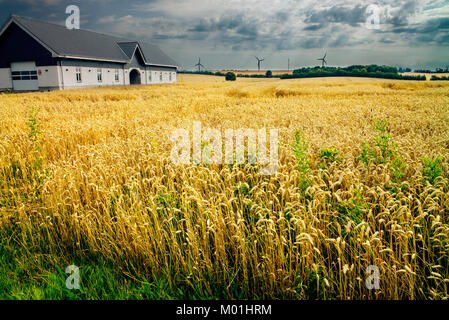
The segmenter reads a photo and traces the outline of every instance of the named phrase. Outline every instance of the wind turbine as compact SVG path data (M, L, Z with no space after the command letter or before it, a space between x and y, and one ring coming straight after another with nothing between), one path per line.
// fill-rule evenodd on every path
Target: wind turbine
M201 64L201 60L199 57L199 60L197 64L195 66L199 67L198 68L198 72L201 72L201 67L206 68Z
M323 58L319 59L316 60L322 61L322 67L324 67L327 63L327 61L325 59L327 55L327 52L326 52Z
M258 69L260 72L260 68L261 62L265 60L264 58L260 59L256 56L253 56L257 59L258 63Z

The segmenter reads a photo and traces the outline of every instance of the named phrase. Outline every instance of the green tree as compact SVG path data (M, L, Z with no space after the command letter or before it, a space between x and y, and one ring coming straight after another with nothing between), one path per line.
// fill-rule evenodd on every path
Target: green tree
M234 81L236 80L236 76L235 73L231 72L227 72L225 77L226 81Z

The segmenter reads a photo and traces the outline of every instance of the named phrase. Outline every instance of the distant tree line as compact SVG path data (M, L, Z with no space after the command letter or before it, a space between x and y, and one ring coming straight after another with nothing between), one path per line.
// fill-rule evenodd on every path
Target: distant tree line
M273 75L271 71L269 69L266 74L237 74L238 77L245 78L281 78L281 75Z
M375 65L353 65L346 67L322 67L318 66L314 67L306 67L294 70L292 74L273 75L272 71L268 70L265 74L237 74L236 77L247 78L273 78L288 79L303 78L326 77L363 77L388 79L425 81L426 77L423 75L403 75L399 73L405 70L394 67L382 65L383 66ZM221 76L225 77L227 73L208 71L179 71L179 73L192 74L198 74L216 76Z
M446 67L446 69L441 68L437 68L437 69L433 71L434 70L420 69L414 70L415 73L449 73L449 67Z
M226 76L226 73L221 72L205 71L193 71L179 70L178 73L181 74L199 74L203 75L220 76Z
M430 80L433 81L449 81L449 76L443 76L439 77L434 75L433 74Z
M396 67L372 65L354 65L347 67L311 67L307 67L294 70L292 74L283 74L280 79L306 78L317 77L359 77L380 78L387 79L410 80L426 81L426 77L422 75L418 75L414 76L410 75L401 75Z

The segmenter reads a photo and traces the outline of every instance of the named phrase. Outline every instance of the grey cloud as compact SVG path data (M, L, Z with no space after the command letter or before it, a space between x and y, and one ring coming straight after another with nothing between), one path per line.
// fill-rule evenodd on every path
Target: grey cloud
M326 25L330 23L341 23L348 24L352 26L355 26L365 21L366 13L366 6L357 5L354 7L348 7L334 6L331 8L307 13L306 23L311 23L323 25Z
M119 0L86 1L80 0L80 5L83 21L82 28L139 39L155 43L172 49L166 53L182 60L187 52L205 52L214 53L218 57L225 52L235 51L235 57L255 51L272 52L279 56L288 51L306 52L310 49L335 48L356 48L365 43L389 48L404 47L440 47L438 53L444 52L443 46L449 44L449 17L438 14L438 10L449 3L442 0L432 1L425 6L421 0L348 0L328 1L312 0L293 2L283 1L278 5L265 1L252 7L236 0L231 1L224 6L216 5L214 1L192 2L192 10L180 11L180 1L163 0L131 0L127 2ZM48 5L52 0L39 0L39 6L33 5L23 9L23 4L17 5L17 0L3 0L0 4L0 16L15 7L19 9L10 12L56 22L64 22L66 1L60 0L59 4ZM367 17L366 8L369 3L384 5L381 19L382 29L367 31L363 25ZM196 4L203 10L198 13L195 9ZM431 13L425 13L426 8L432 9ZM418 19L410 19L417 14Z
M307 31L314 31L319 30L325 26L322 24L312 24L307 26L302 30Z
M404 33L432 33L436 32L443 31L443 29L449 29L449 18L434 18L429 20L422 24L416 25L410 25L395 27L383 31L384 33L388 32L397 33L395 34Z
M188 31L193 32L206 32L223 31L227 31L239 29L246 33L250 28L254 27L254 21L249 21L241 14L233 17L226 14L217 19L211 18L203 18L196 24L191 28L188 29Z
M391 11L391 16L387 16L386 21L386 23L391 24L394 26L404 26L408 25L408 21L409 17L417 12L419 7L419 1L417 0L407 0L398 7L394 8L392 12Z
M378 41L385 44L392 44L396 42L390 39L383 38Z

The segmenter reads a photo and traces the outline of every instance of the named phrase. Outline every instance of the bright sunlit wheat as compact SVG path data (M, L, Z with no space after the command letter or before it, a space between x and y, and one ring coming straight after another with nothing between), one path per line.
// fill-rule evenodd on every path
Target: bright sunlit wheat
M166 85L73 90L58 92L0 95L0 227L3 240L28 249L30 260L40 254L54 254L70 261L70 257L87 255L108 260L127 277L138 278L142 276L168 279L168 286L198 289L199 294L225 298L361 299L449 299L449 182L448 178L449 142L449 84L440 83L353 79L312 79L308 80L244 79L229 84L220 77L181 75L178 85ZM206 128L279 128L279 169L274 176L261 176L258 165L175 165L170 162L171 133L176 127L191 130L193 121L200 121ZM369 265L378 266L381 276L379 290L368 290L365 284L366 270ZM376 147L376 140L387 136L387 154L382 155L382 147ZM304 149L294 147L296 132L305 144ZM385 122L385 132L376 131L375 124ZM434 169L424 159L434 160ZM363 142L367 148L363 158Z

